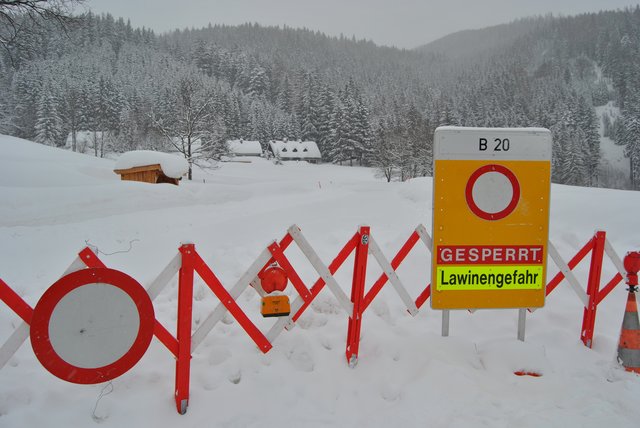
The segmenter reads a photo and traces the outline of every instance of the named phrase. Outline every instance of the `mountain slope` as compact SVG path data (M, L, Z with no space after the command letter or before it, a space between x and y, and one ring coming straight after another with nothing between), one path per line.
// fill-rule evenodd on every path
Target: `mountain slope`
M64 37L51 28L31 45L23 44L13 52L20 61L0 76L0 91L7 101L0 106L0 130L46 144L61 145L67 135L84 129L105 130L111 136L108 150L123 151L137 148L170 149L168 135L187 137L194 124L186 124L190 109L207 106L207 122L197 125L197 137L214 148L206 155L216 159L224 152L224 140L241 138L260 141L265 148L269 140L302 139L317 141L325 162L373 166L392 171L391 178L401 180L430 174L433 130L440 125L507 127L541 126L551 129L554 140L554 182L588 186L612 186L596 173L600 157L598 123L594 108L612 101L622 109L615 142L625 146L633 162L627 187L640 187L640 144L632 138L640 123L640 37L640 8L567 17L526 19L501 26L455 34L415 51L400 50L353 39L329 37L311 30L244 25L239 27L217 26L176 32L159 37L107 16L86 15L83 24Z
M491 54L510 47L519 38L533 31L546 22L548 18L528 18L519 20L509 23L480 29L460 31L443 37L427 44L415 48L416 51L424 53L444 56L449 58L456 59L472 56Z

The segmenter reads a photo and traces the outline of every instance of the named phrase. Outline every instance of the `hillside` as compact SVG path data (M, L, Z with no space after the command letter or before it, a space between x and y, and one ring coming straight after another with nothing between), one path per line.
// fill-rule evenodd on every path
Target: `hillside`
M0 425L15 427L38 426L170 427L177 426L281 426L284 419L289 426L388 426L393 420L407 426L493 426L636 427L640 412L632 403L640 393L640 378L620 370L614 359L627 292L620 285L599 307L594 348L589 351L579 340L582 305L565 281L549 296L546 307L528 315L526 343L516 341L516 310L453 311L450 338L440 337L440 314L425 305L414 319L390 287L385 287L364 316L359 365L348 369L344 355L347 316L326 288L298 322L298 327L279 336L270 352L262 355L234 319L225 316L193 354L190 408L185 416L178 416L173 403L174 357L155 339L144 357L130 372L108 384L89 386L65 383L42 369L27 342L0 372ZM0 259L0 276L32 306L86 245L91 246L108 266L123 271L148 285L176 253L181 242L191 242L228 288L236 281L267 245L281 237L290 225L296 223L323 261L328 263L361 224L368 224L386 257L392 257L419 222L431 229L431 178L422 178L388 184L367 168L287 163L278 166L257 157L250 163L225 163L215 171L195 171L194 180L178 186L123 182L112 172L114 161L76 154L1 135L0 150L11 155L0 157L0 196L6 202L0 209L0 240L5 251ZM640 247L636 227L640 193L555 185L551 189L551 240L567 261L599 228L607 231L612 247L620 254ZM429 279L429 256L420 245L397 271L412 297L418 295ZM173 333L176 320L177 278L154 301L156 317ZM194 329L200 325L218 301L200 279L195 282ZM268 330L274 321L260 318L258 295L248 289L237 301L259 327ZM4 343L18 325L18 317L4 305L0 311L0 342ZM286 251L304 282L312 282L318 276L297 250ZM341 288L349 294L351 268L349 260L336 277ZM523 368L543 373L540 378L514 376L512 372ZM576 271L583 285L589 266L586 261ZM603 281L616 273L610 263L604 264ZM376 277L367 277L367 289ZM550 275L558 271L550 264Z
M56 147L82 130L105 131L104 150L119 152L137 148L162 150L183 149L172 144L177 136L187 149L196 140L205 142L207 157L217 159L225 153L224 140L241 138L260 141L265 147L269 140L286 138L316 141L327 163L372 166L393 171L391 179L400 180L430 175L432 134L438 125L502 127L541 126L552 130L554 141L554 182L572 185L635 188L640 184L640 102L637 95L640 84L640 8L571 16L525 19L500 26L452 35L420 50L398 50L355 39L330 37L307 29L267 27L252 24L184 30L158 36L145 29L134 29L122 19L88 14L66 34L52 26L39 27L31 38L0 53L5 72L0 78L0 92L6 101L0 105L0 131ZM609 180L603 169L599 124L594 108L611 102L622 110L612 139L626 150L632 166L627 180Z
M415 48L416 51L428 54L438 55L445 58L456 59L481 55L491 55L503 50L507 49L515 43L517 39L533 31L544 24L549 20L544 18L530 18L518 20L514 22L480 29L466 30L457 32L443 37L427 44Z

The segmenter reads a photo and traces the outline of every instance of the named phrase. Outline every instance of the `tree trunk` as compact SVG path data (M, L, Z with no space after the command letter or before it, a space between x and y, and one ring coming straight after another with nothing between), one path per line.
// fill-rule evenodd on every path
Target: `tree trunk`
M103 158L104 156L104 130L101 135L100 142L100 158Z
M187 158L188 166L189 166L188 171L188 180L191 181L192 179L192 163L191 154L192 156L191 149L191 139L190 135L187 139L187 154L188 154Z
M75 129L75 127L73 127L71 131L72 139L72 151L75 152L77 151L77 132Z

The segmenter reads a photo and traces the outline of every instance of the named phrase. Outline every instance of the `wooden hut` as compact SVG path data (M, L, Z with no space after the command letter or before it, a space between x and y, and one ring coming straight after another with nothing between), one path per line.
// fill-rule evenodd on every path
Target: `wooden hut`
M133 151L122 154L115 166L114 173L121 175L121 180L151 183L167 183L178 185L181 178L188 170L188 164L184 158L160 152L146 151Z
M145 182L150 183L168 183L178 185L180 178L173 178L166 176L163 172L160 164L153 164L144 166L134 167L126 169L116 169L113 171L121 176L121 180Z

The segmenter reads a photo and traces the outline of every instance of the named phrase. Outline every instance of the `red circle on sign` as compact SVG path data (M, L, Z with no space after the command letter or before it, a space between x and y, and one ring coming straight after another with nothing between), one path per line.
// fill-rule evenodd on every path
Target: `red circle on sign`
M90 268L74 272L61 278L50 287L41 297L34 309L30 329L30 339L35 355L43 366L52 374L64 380L79 384L95 384L111 380L125 373L140 360L148 348L152 338L155 321L153 305L145 289L134 279L122 272L106 268ZM117 360L101 367L89 368L79 367L68 362L56 352L51 342L50 331L50 322L57 305L70 293L85 285L107 284L115 287L124 292L130 298L138 313L139 321L137 334L130 348ZM110 302L101 302L106 306Z
M493 221L502 219L506 217L514 211L518 203L520 196L520 188L519 183L514 173L504 166L495 164L489 164L481 167L474 172L470 177L467 183L465 191L466 201L472 212L477 216L485 220ZM504 175L512 186L512 197L508 205L500 211L493 213L485 211L477 205L473 198L473 188L479 178L483 175L491 172L495 172Z

